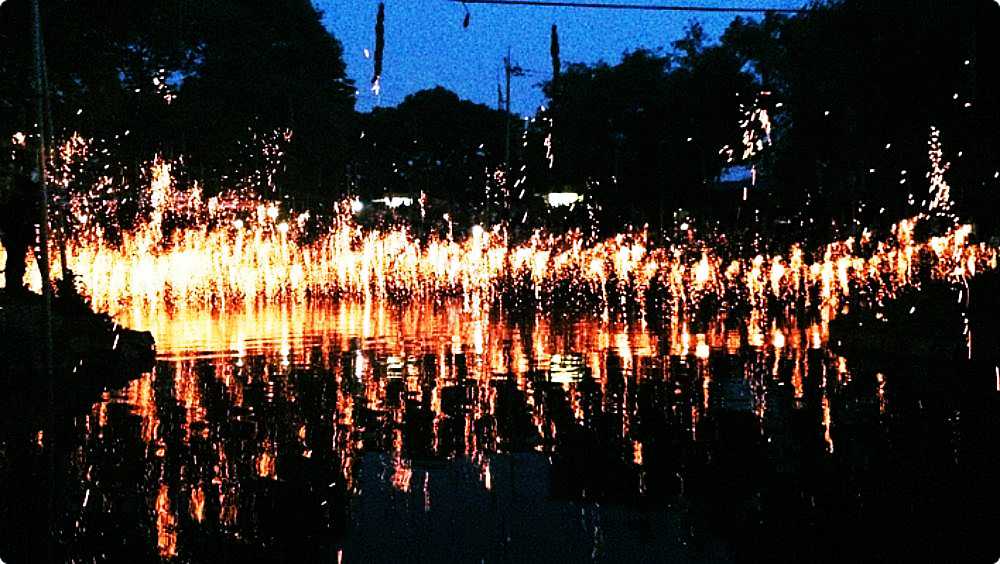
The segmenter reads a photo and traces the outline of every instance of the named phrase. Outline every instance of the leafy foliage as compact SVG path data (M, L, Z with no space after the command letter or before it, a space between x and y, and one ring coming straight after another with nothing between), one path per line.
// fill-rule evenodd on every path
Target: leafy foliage
M254 134L292 127L296 134L289 151L290 172L284 182L297 189L319 190L343 184L347 142L353 125L354 89L347 77L340 43L323 28L319 13L308 0L198 2L186 0L127 2L53 0L43 3L43 23L53 119L60 128L90 137L119 140L116 154L125 161L141 162L156 152L186 156L209 177L226 175L228 162L239 150L237 142ZM4 138L18 130L29 130L34 118L30 78L33 72L28 1L12 0L0 6L0 68L1 122Z
M440 87L410 94L395 108L378 108L362 117L361 126L364 136L360 138L357 154L356 177L368 197L377 197L386 192L424 192L433 199L459 201L481 201L486 178L503 164L505 114L482 105L460 99L456 94Z

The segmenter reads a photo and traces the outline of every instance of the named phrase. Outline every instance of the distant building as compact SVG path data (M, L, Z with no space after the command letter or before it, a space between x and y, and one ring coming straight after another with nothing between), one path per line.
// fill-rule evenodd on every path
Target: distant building
M750 186L753 182L754 173L751 167L743 165L736 165L725 168L722 172L719 177L718 183L721 189L730 186L738 188L742 188L745 186Z
M577 203L582 202L583 198L582 194L575 192L550 192L545 195L545 202L551 207L566 207L571 206Z
M415 199L411 196L407 194L388 194L381 198L373 199L371 203L380 203L391 209L395 209L401 207L409 207L414 203Z
M750 196L751 192L758 191L766 187L766 184L761 182L761 176L750 166L740 164L727 167L722 171L713 187L715 191L724 194L732 194L737 195L737 201L746 201Z

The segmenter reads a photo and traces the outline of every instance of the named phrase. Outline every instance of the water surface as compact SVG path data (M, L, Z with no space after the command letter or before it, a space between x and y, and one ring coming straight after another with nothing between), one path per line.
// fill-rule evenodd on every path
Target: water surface
M660 328L588 317L474 315L456 305L315 305L228 314L205 312L125 315L124 324L153 330L159 351L154 370L80 408L57 439L55 500L57 558L68 561L445 561L476 562L577 561L816 561L925 559L934 554L984 562L996 550L977 532L983 524L996 523L996 396L978 363L952 360L909 362L885 358L844 358L829 350L824 323L789 322L749 331L741 324L717 320L697 329L676 323ZM0 544L0 556L34 554L18 533L22 513L36 514L40 490L18 480L42 479L45 459L36 443L10 435L0 456L6 488L2 514L8 532Z

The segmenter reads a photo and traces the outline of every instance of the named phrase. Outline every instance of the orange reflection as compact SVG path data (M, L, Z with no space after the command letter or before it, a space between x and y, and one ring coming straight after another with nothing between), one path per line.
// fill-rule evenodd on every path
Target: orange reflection
M156 500L156 514L157 544L160 556L166 558L171 558L177 555L177 541L176 518L171 511L169 495L169 487L165 484L161 484Z
M722 312L691 330L692 324L676 314L663 329L580 316L567 326L540 313L529 319L506 319L502 314L467 311L462 303L411 304L401 309L382 302L292 308L268 305L250 311L142 313L131 321L156 331L160 357L154 371L103 399L91 415L100 430L133 431L149 466L170 469L177 486L157 485L157 545L163 555L176 555L179 530L168 491L185 492L185 510L194 526L215 526L205 512L218 511L218 527L251 536L262 486L250 480L297 480L277 474L288 456L292 470L308 460L335 472L335 478L314 486L312 492L338 488L354 492L360 454L373 451L387 458L381 479L395 491L412 493L430 504L430 477L423 464L440 459L468 459L475 466L482 489L493 490L497 476L489 457L517 448L552 454L577 429L602 424L626 461L642 470L654 457L643 434L643 406L650 406L651 392L668 416L682 422L689 440L698 441L701 425L712 424L719 410L743 410L763 420L773 403L764 399L770 386L792 385L793 409L811 401L823 416L818 435L832 452L836 398L818 378L846 371L846 361L822 349L828 329L822 320L805 327L767 325L757 316L740 323ZM131 423L125 424L111 407L124 403ZM651 478L645 474L635 482L645 488ZM515 426L504 418L526 414ZM822 363L822 370L810 370L810 362ZM838 387L847 378L839 377L829 385Z

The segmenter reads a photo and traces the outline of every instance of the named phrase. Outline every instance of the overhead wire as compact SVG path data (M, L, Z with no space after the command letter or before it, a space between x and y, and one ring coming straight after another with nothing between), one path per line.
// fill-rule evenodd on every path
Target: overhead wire
M510 6L549 7L587 9L604 9L627 10L688 12L723 13L804 13L813 11L809 8L779 8L723 7L684 5L617 3L576 2L561 0L450 0L467 4L480 4Z

